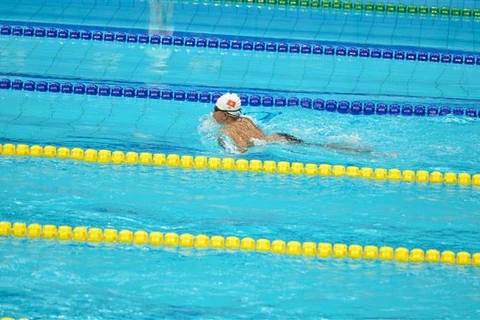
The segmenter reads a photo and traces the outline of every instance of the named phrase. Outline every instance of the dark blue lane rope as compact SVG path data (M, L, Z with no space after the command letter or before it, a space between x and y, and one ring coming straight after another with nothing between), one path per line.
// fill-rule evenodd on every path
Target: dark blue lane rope
M461 64L476 66L480 66L480 55L462 52L427 52L423 50L410 48L394 49L375 47L366 47L358 48L353 45L347 45L321 44L317 42L307 41L293 43L282 40L271 39L267 41L258 41L244 38L232 39L193 35L150 35L143 33L128 32L83 30L51 27L35 27L2 25L0 34L6 36L14 36L68 39L79 40L146 44L168 46L180 46L217 49L284 53L293 54L344 56L363 58L416 61L432 63Z
M288 97L280 96L239 93L243 106L261 107L299 107L316 110L356 115L392 115L415 116L443 116L448 115L474 117L480 117L480 111L475 108L469 108L429 105L430 106L403 104L390 104L379 102L375 103L370 101L325 100L321 98L299 97L294 96ZM42 92L97 96L104 96L146 99L183 101L205 103L213 103L224 93L206 91L162 89L153 87L140 86L136 87L131 86L111 85L92 83L79 83L48 81L39 81L3 78L0 81L0 89L7 90L18 90Z

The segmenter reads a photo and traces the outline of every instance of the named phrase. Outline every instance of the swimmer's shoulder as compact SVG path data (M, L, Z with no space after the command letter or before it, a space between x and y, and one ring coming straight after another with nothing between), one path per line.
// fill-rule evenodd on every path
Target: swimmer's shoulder
M250 124L256 126L254 122L251 118L244 116L243 115L240 119L241 121L245 121Z
M257 129L258 131L259 127L256 124L251 118L243 116L241 119L239 119L243 124L253 129Z

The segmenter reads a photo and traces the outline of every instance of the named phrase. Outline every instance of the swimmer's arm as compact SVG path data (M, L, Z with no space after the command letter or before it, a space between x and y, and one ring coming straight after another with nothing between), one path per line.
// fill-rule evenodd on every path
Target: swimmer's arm
M244 140L239 137L235 135L232 135L231 137L235 143L238 149L241 153L244 153L247 149L247 144Z
M237 147L238 150L242 153L246 151L248 146L247 147L247 143L240 138L238 136L227 131L224 131L224 133L228 135L233 141ZM221 136L217 140L219 145L224 149L228 148L226 143Z

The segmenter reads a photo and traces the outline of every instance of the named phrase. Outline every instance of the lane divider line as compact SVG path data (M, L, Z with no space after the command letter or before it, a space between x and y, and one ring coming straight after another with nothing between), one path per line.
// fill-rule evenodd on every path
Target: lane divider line
M360 12L369 13L406 14L437 17L435 16L445 17L449 16L456 17L480 18L480 9L476 8L464 8L445 6L432 6L398 3L400 4L378 2L374 3L373 1L367 2L360 1L354 2L347 0L244 0L246 4L289 6L292 7L306 7L326 9L332 9L345 12ZM238 3L242 1L228 0L214 0L215 3L221 2L226 3Z
M0 30L0 35L33 38L52 38L104 42L135 43L157 45L168 47L178 47L182 46L226 50L267 52L285 54L321 55L334 56L346 56L354 58L366 58L405 61L418 61L428 63L459 64L474 66L480 66L480 55L457 53L444 53L397 49L360 47L339 45L323 45L316 42L295 43L279 42L274 40L268 41L251 40L223 39L215 37L210 38L190 35L186 36L176 35L177 36L141 33L133 33L92 30L82 30L51 27L47 28L41 27L3 25Z
M322 164L280 161L260 160L253 160L213 157L184 155L141 152L129 152L75 148L48 146L43 147L39 145L11 144L0 145L0 155L7 156L22 156L64 159L70 159L92 163L120 165L124 164L131 165L149 165L204 170L202 169L272 174L286 174L343 178L341 177L358 178L380 181L428 183L433 184L458 185L480 187L480 174L460 173L448 172L444 173L437 171L430 172L426 170L407 170L364 167Z
M220 250L224 249L248 251L320 258L353 259L393 261L408 263L436 263L480 266L480 253L470 253L465 251L455 252L449 250L441 251L433 249L424 250L419 248L409 249L402 247L376 246L372 245L362 246L357 244L325 243L276 240L271 240L263 238L256 239L249 237L240 238L235 236L226 236L216 235L210 236L203 234L195 235L187 233L179 234L172 232L165 233L156 231L150 232L142 230L132 231L127 229L119 230L112 228L95 228L47 225L42 225L34 223L28 225L23 222L16 222L0 221L0 236L8 237L51 240L96 243L125 244L131 244L140 246L149 245L153 247L173 247Z
M239 94L243 106L261 107L299 107L321 111L336 112L341 114L364 115L379 115L431 117L451 115L455 116L480 117L480 111L475 108L470 108L429 105L419 105L413 106L409 104L400 105L395 103L391 104L366 101L324 100L320 98L296 97L291 97L251 94ZM183 101L205 103L215 103L222 93L205 91L199 92L192 90L188 91L141 87L121 86L113 86L91 83L87 84L66 82L64 83L16 79L2 78L0 82L0 89L9 90L18 90L69 94L95 96L106 96L145 99Z

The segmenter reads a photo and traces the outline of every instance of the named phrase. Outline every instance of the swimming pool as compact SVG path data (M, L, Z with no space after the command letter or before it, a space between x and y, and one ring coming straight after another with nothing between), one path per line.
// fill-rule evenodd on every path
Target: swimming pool
M479 313L479 157L478 22L475 1L423 1L403 6L395 0L382 8L381 2L311 1L306 3L186 1L75 1L6 1L0 12L2 22L0 74L0 163L0 232L1 316L32 319L209 318L333 318L477 318ZM288 132L312 144L326 142L376 150L373 154L341 153L311 145L262 145L240 154L223 150L216 143L217 129L210 116L214 99L227 90L241 94L244 114L253 118L267 132Z

